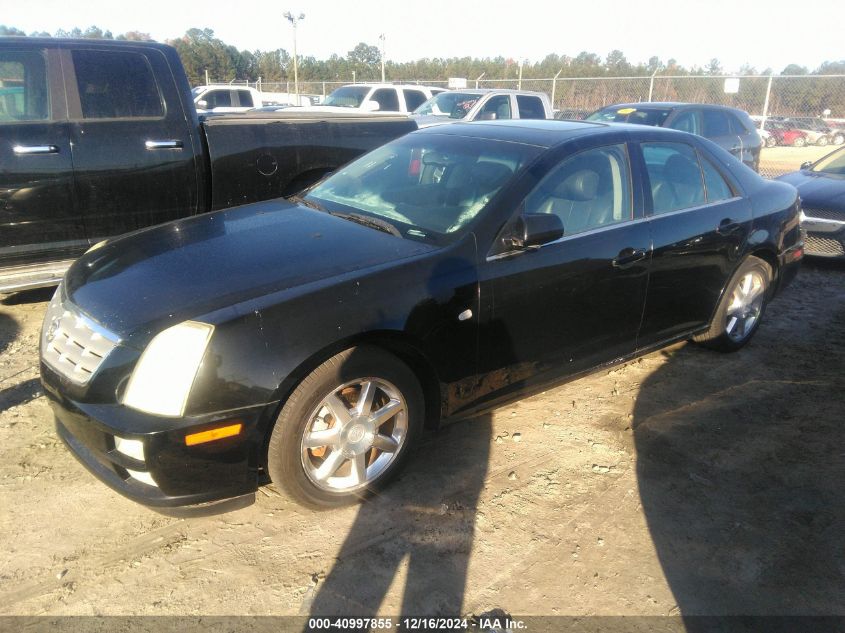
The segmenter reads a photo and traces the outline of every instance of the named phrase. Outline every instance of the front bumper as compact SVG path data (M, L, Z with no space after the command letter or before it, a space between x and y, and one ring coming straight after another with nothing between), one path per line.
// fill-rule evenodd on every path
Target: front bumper
M845 258L845 221L816 217L806 214L801 223L802 228L806 231L805 250L806 254L811 256L833 258Z
M190 418L162 418L141 413L118 404L94 404L75 402L64 396L51 379L57 377L42 363L42 384L54 413L57 433L76 458L91 472L111 488L132 500L164 514L180 516L195 516L228 511L252 503L259 482L258 455L260 421L267 405ZM186 445L185 435L240 422L243 426L239 435L192 446ZM131 441L138 449L129 452L118 450L117 438Z

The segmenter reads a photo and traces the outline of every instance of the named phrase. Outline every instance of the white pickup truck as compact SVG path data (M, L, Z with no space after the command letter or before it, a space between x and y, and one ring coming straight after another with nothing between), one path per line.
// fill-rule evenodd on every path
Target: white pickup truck
M252 87L233 85L204 85L192 89L192 97L198 113L225 113L242 112L268 105L311 105L311 98L305 95L296 95L289 93L281 93L261 92Z
M460 121L466 122L471 121L513 119L553 119L553 113L550 101L547 95L541 92L503 89L467 89L442 92L434 96L416 109L412 115L420 128L435 125Z

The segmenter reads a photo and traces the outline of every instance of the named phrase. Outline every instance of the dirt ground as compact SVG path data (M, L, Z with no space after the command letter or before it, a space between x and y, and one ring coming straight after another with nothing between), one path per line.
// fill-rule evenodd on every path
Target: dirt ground
M259 492L255 505L223 516L186 520L162 517L115 494L78 464L57 439L37 378L37 339L48 293L34 291L5 298L0 310L0 615L182 614L476 614L494 608L525 615L688 615L705 614L845 615L845 266L808 264L793 285L770 305L761 329L748 348L734 355L720 355L685 343L547 391L475 419L456 422L426 439L405 474L383 495L363 505L330 512L314 512L293 505L270 490Z

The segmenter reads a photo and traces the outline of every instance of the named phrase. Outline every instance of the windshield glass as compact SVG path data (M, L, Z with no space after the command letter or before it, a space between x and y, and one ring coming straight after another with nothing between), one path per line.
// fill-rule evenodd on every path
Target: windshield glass
M652 108L640 109L633 107L625 107L613 106L598 111L588 116L586 120L590 121L611 122L623 122L656 126L661 126L671 112L671 109L659 108Z
M379 148L348 165L311 189L304 199L331 212L343 214L355 213L387 221L396 227L402 237L440 244L455 240L475 217L479 216L493 196L530 160L540 152L540 148L516 143L438 134L412 134Z
M841 177L845 177L845 148L841 148L820 160L817 164L812 167L811 171Z
M455 119L463 119L482 95L447 91L439 94L433 97L418 107L413 114L425 115L446 116Z
M363 86L346 86L337 89L330 94L324 101L322 105L353 108L359 108L369 91L369 87Z

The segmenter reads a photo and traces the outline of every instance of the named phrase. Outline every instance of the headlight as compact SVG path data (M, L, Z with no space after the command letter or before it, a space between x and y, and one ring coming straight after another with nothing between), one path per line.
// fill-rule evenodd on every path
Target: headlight
M142 354L130 378L123 400L124 405L152 414L177 417L183 414L191 387L214 329L212 325L191 321L187 321L162 331L154 337Z

